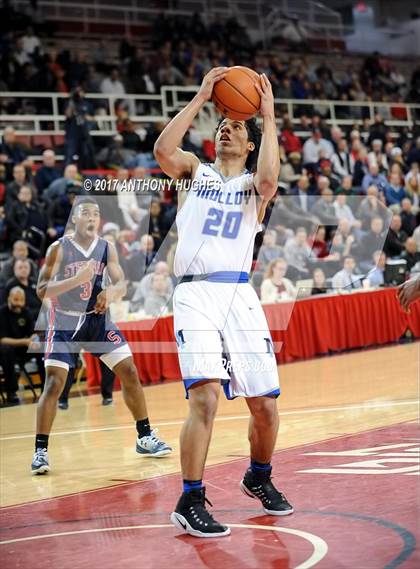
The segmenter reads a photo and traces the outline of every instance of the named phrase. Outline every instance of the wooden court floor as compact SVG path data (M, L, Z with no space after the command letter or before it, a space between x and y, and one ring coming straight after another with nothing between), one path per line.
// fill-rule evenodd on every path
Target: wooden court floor
M138 481L180 472L178 435L187 410L183 387L179 381L145 388L152 426L159 428L159 436L174 447L174 455L160 459L143 458L135 453L135 427L119 391L114 394L114 406L102 407L100 395L84 395L73 388L69 411L58 411L53 433L50 439L49 452L52 471L46 476L31 477L30 469L34 440L35 404L0 410L1 474L0 478L1 506L7 506L116 485L126 481ZM282 395L278 400L281 423L276 449L284 449L409 421L419 421L419 342L289 364L279 368ZM213 465L248 456L247 427L248 412L243 400L226 401L222 393L207 464Z

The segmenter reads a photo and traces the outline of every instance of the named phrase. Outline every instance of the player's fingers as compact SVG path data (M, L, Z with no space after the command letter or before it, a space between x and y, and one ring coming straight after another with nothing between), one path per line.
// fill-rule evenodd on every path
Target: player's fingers
M265 86L269 88L270 86L271 88L271 84L268 78L268 76L264 73L263 72L262 77L264 81Z
M259 83L257 82L256 81L254 85L255 87L255 88L260 96L261 98L264 94L264 93Z

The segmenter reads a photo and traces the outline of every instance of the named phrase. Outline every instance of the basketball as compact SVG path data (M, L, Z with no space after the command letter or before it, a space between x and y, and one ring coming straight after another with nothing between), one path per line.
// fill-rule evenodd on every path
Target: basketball
M241 66L235 66L230 68L226 76L215 84L213 91L212 100L216 107L222 115L231 119L242 120L248 120L257 113L260 107L260 96L257 91L254 84L259 77L258 73L247 67Z

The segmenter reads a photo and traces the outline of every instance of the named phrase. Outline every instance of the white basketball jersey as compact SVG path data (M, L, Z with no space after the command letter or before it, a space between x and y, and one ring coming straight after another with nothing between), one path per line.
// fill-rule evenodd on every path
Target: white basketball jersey
M194 275L224 271L250 272L253 254L255 236L261 229L257 216L257 199L253 183L253 175L249 172L226 179L209 164L200 164L190 185L187 197L176 218L178 233L178 240L174 262L174 273L178 278L190 273Z

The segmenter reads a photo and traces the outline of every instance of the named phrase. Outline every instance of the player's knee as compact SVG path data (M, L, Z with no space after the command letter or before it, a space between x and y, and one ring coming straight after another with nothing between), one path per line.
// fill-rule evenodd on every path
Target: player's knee
M193 390L194 392L192 397L190 397L190 402L191 410L194 414L199 416L202 421L207 424L212 424L216 415L218 403L218 391L211 389L204 389L200 390Z
M270 398L261 397L255 400L252 409L252 414L255 420L259 422L264 423L268 427L275 425L278 421L278 412L275 400Z
M139 383L139 379L136 367L132 361L126 362L124 361L117 365L118 371L114 369L115 373L120 378L123 388L129 390L134 389L138 389Z
M44 397L53 398L58 399L64 387L65 383L65 378L58 375L50 372L47 376L43 393Z

